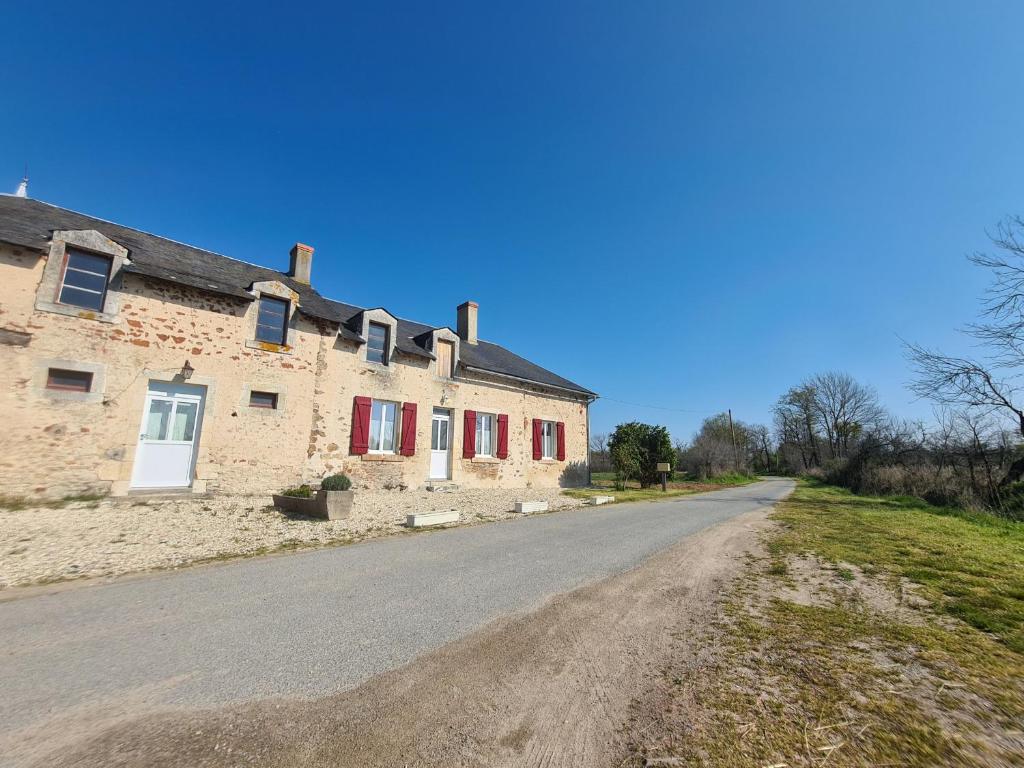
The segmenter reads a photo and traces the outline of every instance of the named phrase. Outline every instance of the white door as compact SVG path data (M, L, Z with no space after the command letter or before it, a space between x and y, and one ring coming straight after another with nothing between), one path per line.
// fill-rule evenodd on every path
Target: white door
M450 411L438 408L434 408L433 412L431 430L431 446L430 479L439 480L449 480L450 450Z
M202 419L205 387L151 381L145 403L133 471L132 488L178 488L191 486L194 473L194 466Z

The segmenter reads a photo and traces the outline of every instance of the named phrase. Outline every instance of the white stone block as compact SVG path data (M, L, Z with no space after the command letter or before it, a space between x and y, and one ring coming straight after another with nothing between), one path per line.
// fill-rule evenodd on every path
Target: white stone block
M459 512L455 510L442 511L408 514L406 522L407 527L424 527L438 525L455 522L459 521Z
M547 511L549 507L547 501L519 501L515 503L515 513L527 514Z
M600 505L613 502L615 501L615 496L599 495L592 497L587 501L591 505Z

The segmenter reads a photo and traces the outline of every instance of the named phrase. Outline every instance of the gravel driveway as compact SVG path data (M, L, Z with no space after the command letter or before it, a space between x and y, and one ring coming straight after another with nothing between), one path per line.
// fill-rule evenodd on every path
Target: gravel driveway
M352 687L378 673L401 666L426 651L442 646L501 616L535 609L551 596L623 571L681 538L741 514L771 505L792 491L791 481L771 480L744 487L666 501L570 511L506 522L388 539L347 547L244 561L93 586L85 586L0 603L0 690L0 765L22 765L126 719L162 710L256 700L277 696L319 697Z

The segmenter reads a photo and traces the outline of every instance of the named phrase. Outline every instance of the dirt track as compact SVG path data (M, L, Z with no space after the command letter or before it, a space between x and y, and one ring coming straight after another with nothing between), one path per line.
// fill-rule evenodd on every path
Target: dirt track
M629 704L648 687L647 681L663 669L666 660L714 617L723 585L742 568L744 554L758 547L758 532L768 526L767 511L757 511L736 518L688 538L631 571L559 597L532 614L498 622L345 693L313 701L271 700L257 704L130 719L41 761L38 765L97 766L605 766L622 745L616 743L629 715Z

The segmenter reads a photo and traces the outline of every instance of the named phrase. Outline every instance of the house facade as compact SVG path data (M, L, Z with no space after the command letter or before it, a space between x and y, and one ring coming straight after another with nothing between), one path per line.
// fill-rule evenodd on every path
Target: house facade
M60 496L88 492L127 493L179 489L196 492L263 493L345 471L359 487L417 488L449 484L471 488L573 486L588 481L588 409L596 394L478 336L478 306L469 301L456 308L454 329L402 320L384 308L360 308L325 298L311 286L313 248L297 243L291 251L288 270L278 272L23 197L0 195L0 394L6 439L0 453L0 481L6 494Z

